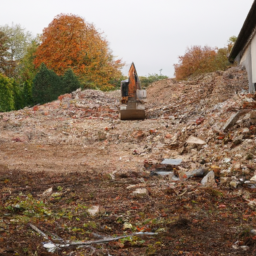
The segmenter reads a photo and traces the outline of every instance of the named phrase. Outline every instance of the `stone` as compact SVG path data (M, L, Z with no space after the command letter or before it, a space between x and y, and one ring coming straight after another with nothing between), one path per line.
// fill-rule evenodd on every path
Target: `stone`
M254 176L250 179L251 182L256 183L256 175Z
M90 215L94 216L99 213L100 209L100 207L98 206L93 206L87 210Z
M241 182L237 180L233 180L230 182L230 186L234 188L237 188L240 183Z
M251 132L250 131L248 128L244 128L242 131L243 134L247 134Z
M131 194L140 196L147 195L148 195L148 192L146 188L138 188Z
M161 163L161 164L168 165L180 165L182 161L182 159L164 159Z
M201 184L204 186L216 186L215 177L215 175L213 171L210 172L202 179Z
M206 142L196 137L192 136L190 136L186 141L186 143L191 144L195 144L202 145L206 144Z
M205 176L205 175L207 171L205 169L201 168L200 169L192 170L194 171L187 172L187 176L190 177L201 177Z

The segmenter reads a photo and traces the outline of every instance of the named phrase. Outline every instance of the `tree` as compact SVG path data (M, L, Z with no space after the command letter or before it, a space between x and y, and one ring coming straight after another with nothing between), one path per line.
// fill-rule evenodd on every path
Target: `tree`
M21 84L25 82L25 81L29 81L32 82L37 72L37 70L34 65L35 53L39 44L39 43L38 39L33 39L29 45L28 44L27 50L25 54L19 63L18 76L17 78L18 80Z
M27 48L31 42L33 38L30 32L27 31L18 24L12 24L12 26L7 25L3 26L0 27L0 30L4 32L8 38L9 49L10 55L10 59L13 61L19 61L25 54L27 50Z
M214 69L213 64L215 59L216 53L215 49L207 46L203 47L199 46L192 46L191 48L187 48L186 52L184 56L179 56L179 64L174 64L175 70L175 75L178 80L180 79L184 79L190 76L213 71Z
M9 40L7 36L4 32L0 30L0 73L2 73L6 75L13 72L13 70L15 67L15 62L11 61L9 58L10 54L8 50L9 50L9 43L8 45Z
M74 15L70 15L60 14L50 23L48 27L44 29L41 39L42 43L38 48L36 52L36 57L34 63L37 69L43 62L50 69L54 70L59 75L63 75L70 67L73 70L83 84L92 83L99 87L108 86L112 87L109 82L112 78L121 76L120 68L123 66L121 60L115 60L109 48L108 43L91 23L86 23L81 17Z
M81 87L81 85L78 79L72 70L73 69L68 69L65 73L63 77L62 76L63 89L65 93L70 93Z
M32 82L30 80L26 80L28 81L25 81L22 93L23 98L23 102L24 106L28 106L32 104L33 103L32 90Z
M62 94L63 93L62 82L59 76L52 70L47 69L47 68L44 63L40 66L38 73L37 73L33 82L32 90L32 94L34 102L34 103L38 104L38 103L42 104L51 101L56 100L58 96Z
M10 79L4 75L0 73L0 112L5 112L7 111L14 110L14 103L13 92L12 83Z
M23 108L24 106L23 90L22 89L17 83L14 79L11 79L12 85L12 89L14 101L14 106L15 110L17 110Z

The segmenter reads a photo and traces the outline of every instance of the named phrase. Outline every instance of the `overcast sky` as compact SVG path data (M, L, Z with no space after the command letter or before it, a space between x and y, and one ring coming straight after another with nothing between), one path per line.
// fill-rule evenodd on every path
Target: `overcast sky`
M61 13L69 13L78 15L82 17L88 22L93 23L98 30L103 32L109 43L114 55L123 60L127 64L122 71L126 76L130 65L133 61L140 76L151 74L159 73L162 68L162 74L173 78L174 71L173 64L178 63L178 56L184 54L187 47L195 45L218 47L222 47L226 46L229 36L238 35L245 19L251 7L253 0L21 0L2 0L1 4L0 25L11 24L19 24L34 35L42 33L44 27L48 26L55 16Z

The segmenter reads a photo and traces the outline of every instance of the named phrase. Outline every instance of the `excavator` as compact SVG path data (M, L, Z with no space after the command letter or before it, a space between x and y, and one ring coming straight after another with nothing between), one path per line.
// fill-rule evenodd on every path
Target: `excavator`
M141 120L145 119L145 112L146 94L146 90L142 90L141 88L141 84L137 73L134 63L132 63L128 73L128 79L121 81L121 96L120 115L120 119L123 120Z

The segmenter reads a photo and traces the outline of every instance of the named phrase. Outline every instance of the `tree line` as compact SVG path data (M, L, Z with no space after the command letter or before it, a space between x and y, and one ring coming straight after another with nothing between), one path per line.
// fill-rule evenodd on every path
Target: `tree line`
M179 57L178 64L174 64L175 72L175 76L177 80L183 80L193 76L201 74L215 71L220 70L225 70L231 65L228 60L228 56L237 38L237 37L233 36L229 38L228 43L226 47L220 48L215 47L215 48L207 46L201 47L203 46L193 46L187 49L184 55Z
M91 88L105 90L112 90L119 84L122 78L121 68L125 64L119 59L115 59L107 41L101 33L97 31L93 24L84 21L84 19L76 15L60 14L54 18L52 22L44 29L42 34L35 37L19 25L6 26L0 26L0 111L7 111L22 108L34 104L40 104L54 100L60 95L64 93L68 93L78 88Z

